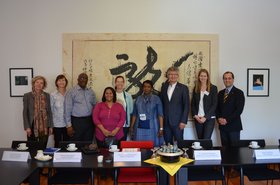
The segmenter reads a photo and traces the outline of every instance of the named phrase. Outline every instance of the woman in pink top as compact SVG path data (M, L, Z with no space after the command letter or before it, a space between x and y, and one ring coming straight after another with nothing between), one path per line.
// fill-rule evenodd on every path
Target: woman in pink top
M124 135L123 130L122 128L125 121L126 117L124 109L122 105L116 102L116 94L115 90L111 87L106 87L103 93L102 102L98 103L95 107L93 111L93 119L95 126L96 124L95 133L98 147L106 147L104 143L105 138L108 138L113 137L115 138L117 142L121 140ZM117 144L119 143L115 143L113 144Z

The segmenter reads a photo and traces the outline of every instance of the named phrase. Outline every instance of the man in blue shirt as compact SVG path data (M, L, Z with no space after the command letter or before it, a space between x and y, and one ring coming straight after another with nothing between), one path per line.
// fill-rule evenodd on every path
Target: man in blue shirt
M93 134L94 128L92 120L92 111L96 103L96 97L92 89L87 88L88 76L86 73L81 73L78 77L78 84L68 91L65 97L64 107L65 106L64 112L67 125L67 133L69 136L71 141L93 141Z

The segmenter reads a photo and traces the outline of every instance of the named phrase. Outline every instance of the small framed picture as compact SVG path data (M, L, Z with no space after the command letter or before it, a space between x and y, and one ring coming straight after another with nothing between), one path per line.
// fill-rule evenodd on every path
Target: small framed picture
M247 96L252 97L265 97L269 96L269 75L270 77L269 69L267 68L248 68L247 71Z
M32 90L32 84L33 72L33 68L11 68L9 69L10 81L10 97L23 97L24 93L26 93Z

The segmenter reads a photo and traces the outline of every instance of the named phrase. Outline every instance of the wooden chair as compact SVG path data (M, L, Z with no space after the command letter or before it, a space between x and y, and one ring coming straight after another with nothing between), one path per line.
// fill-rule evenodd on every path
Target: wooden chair
M126 183L139 183L137 182L146 183L155 183L159 184L158 175L158 171L153 168L120 168L119 170L117 182ZM120 146L121 149L126 148L134 148L147 149L151 149L155 146L154 145L153 141L121 141Z
M217 180L221 180L223 185L225 185L225 181L224 168L223 166L207 167L206 166L204 167L192 166L194 167L188 167L188 180L191 181L208 181L215 180L215 184ZM179 148L191 148L193 143L195 142L199 142L203 149L209 149L213 148L212 140L210 139L200 139L196 140L182 140L182 141L178 143Z

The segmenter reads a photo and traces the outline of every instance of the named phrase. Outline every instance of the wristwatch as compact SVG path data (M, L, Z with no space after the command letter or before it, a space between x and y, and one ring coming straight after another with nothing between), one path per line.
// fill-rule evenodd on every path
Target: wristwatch
M163 131L163 128L158 129L161 131Z

